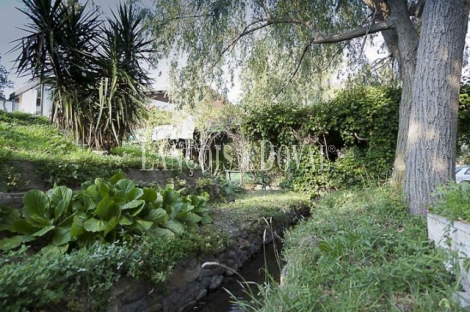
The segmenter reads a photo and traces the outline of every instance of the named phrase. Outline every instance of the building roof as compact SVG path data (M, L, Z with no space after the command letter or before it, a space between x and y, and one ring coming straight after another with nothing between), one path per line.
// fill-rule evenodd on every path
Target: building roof
M19 88L9 95L9 99L12 100L17 97L30 90L40 85L40 82L37 78L36 80L30 81L23 85Z
M14 92L10 94L9 99L11 100L24 93L36 87L40 84L39 80L35 80L25 84L19 88L14 91Z

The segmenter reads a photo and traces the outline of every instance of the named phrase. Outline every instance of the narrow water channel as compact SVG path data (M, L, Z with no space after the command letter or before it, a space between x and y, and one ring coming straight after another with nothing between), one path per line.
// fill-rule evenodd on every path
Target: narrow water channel
M229 291L239 299L250 300L239 283L244 281L236 275L229 277L225 277L221 286L217 289L211 292L195 307L193 311L208 312L243 312L236 304L232 302L232 299L225 289ZM238 273L248 282L253 282L261 285L267 280L266 269L273 278L278 282L280 277L280 269L279 264L275 255L276 251L279 252L283 249L279 241L274 244L266 245L264 252L263 249L243 266ZM251 286L252 292L257 295L258 291L256 286Z

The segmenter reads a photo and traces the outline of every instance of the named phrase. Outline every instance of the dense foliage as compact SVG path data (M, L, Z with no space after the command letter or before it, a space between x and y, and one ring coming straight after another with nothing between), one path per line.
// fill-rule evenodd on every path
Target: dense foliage
M381 181L391 176L398 129L398 111L401 89L387 87L364 87L358 86L338 92L333 100L309 105L298 105L294 103L267 104L257 105L246 103L246 114L242 124L242 131L250 141L266 140L271 143L278 158L290 160L287 164L281 160L273 163L285 173L284 186L292 187L296 190L309 193L314 196L328 190ZM468 86L462 86L460 98L459 123L459 147L469 143L470 104L468 93ZM285 153L289 149L289 156Z
M94 311L106 311L109 304L109 293L113 286L124 277L136 279L142 278L156 283L165 281L172 272L174 265L185 258L191 253L204 253L212 251L214 245L222 242L222 238L209 235L184 234L175 239L145 235L140 237L135 236L127 242L118 242L110 244L103 244L96 242L89 247L80 249L61 255L46 253L31 255L30 250L24 247L17 251L3 252L0 261L0 310L5 311L39 310Z
M434 195L435 195L437 199L435 203L430 207L429 211L436 214L441 215L451 220L461 220L470 222L470 183L464 181L460 183L451 183L438 187Z
M262 294L261 299L253 298L250 311L463 311L454 300L453 292L460 287L444 266L447 255L437 250L427 238L426 223L423 218L410 217L400 195L386 188L369 188L362 190L336 192L325 197L311 208L312 217L299 225L286 235L283 254L287 261L281 287L272 281L260 289Z
M462 86L461 89L459 101L458 129L458 147L460 148L463 144L470 145L470 86L470 82L468 82Z
M210 196L211 201L230 201L234 200L235 196L246 192L239 182L228 180L224 177L220 175L210 175L208 174L201 178L196 181L195 190L199 193L207 192Z
M39 310L51 311L55 310L80 311L105 311L109 309L110 292L117 282L125 283L138 279L154 283L153 295L165 294L165 281L171 274L176 263L184 261L193 256L215 255L225 247L235 243L228 235L228 230L241 226L250 232L260 233L266 226L265 219L273 218L274 223L287 225L291 221L286 218L286 212L303 207L307 201L305 197L293 192L251 192L238 197L236 201L229 204L222 204L211 210L211 214L218 221L199 228L199 232L186 232L173 238L153 235L151 230L144 235L134 235L122 240L107 244L103 244L97 241L86 247L72 250L66 254L43 253L35 253L34 247L29 248L24 246L18 250L0 251L0 311ZM0 224L4 224L5 218L0 212Z
M248 107L248 116L243 125L243 131L252 140L268 140L278 149L283 146L290 150L290 162L287 167L287 179L284 184L300 191L316 195L326 190L359 184L371 178L382 180L390 175L393 162L398 126L398 108L400 97L400 90L393 88L358 87L338 93L333 101L305 106L299 106L294 103L277 104ZM283 159L288 156L279 153Z
M64 186L57 186L46 192L32 190L26 193L23 199L24 206L20 212L14 209L10 209L8 214L1 226L0 230L6 230L18 235L0 240L0 249L6 250L15 248L24 243L37 239L41 239L48 245L40 251L66 252L70 246L77 245L81 247L89 246L96 241L107 242L113 242L117 240L126 240L129 236L142 234L148 232L157 237L179 234L189 231L197 230L199 223L207 223L212 222L205 207L209 195L205 193L201 196L193 195L183 196L170 185L162 189L138 188L132 180L126 179L120 172L114 176L108 181L98 178L93 182L89 181L82 184L82 190L74 191Z
M20 53L16 63L18 74L31 74L32 78L53 85L53 120L63 129L74 135L76 140L89 146L108 149L121 143L129 137L140 121L142 107L146 100L145 93L150 84L150 79L141 65L151 50L142 30L143 21L131 5L120 5L116 13L105 22L99 20L98 12L88 8L87 4L81 5L70 5L60 0L22 0L25 8L20 10L30 20L26 27L28 35L18 41L17 49Z
M324 72L341 65L343 53L347 48L351 52L360 48L360 41L333 43L322 45L314 44L315 39L354 28L358 22L366 19L366 8L358 1L346 2L336 5L336 1L261 1L195 1L155 0L155 6L142 8L148 17L148 26L155 38L155 45L163 55L173 60L171 64L177 73L174 80L180 90L184 88L189 98L196 98L196 94L207 85L216 85L221 92L233 82L223 73L234 74L234 69L242 67L243 85L245 93L252 93L257 97L272 100L279 95L285 97L281 90L285 87L290 88L289 96L301 101L317 95L320 84L325 84ZM177 59L181 53L187 57L184 64ZM361 58L350 58L356 61Z

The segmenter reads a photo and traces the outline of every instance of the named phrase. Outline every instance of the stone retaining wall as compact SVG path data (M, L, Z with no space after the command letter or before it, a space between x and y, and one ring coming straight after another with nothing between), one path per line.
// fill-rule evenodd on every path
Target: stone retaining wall
M216 255L206 257L199 259L198 255L193 255L175 267L174 272L163 286L165 291L156 291L159 287L144 281L136 281L126 278L122 280L113 287L108 312L154 311L171 312L188 312L196 305L197 301L205 297L208 292L220 286L226 276L231 276L246 262L255 254L259 252L264 244L272 243L274 235L280 235L284 230L297 222L303 216L307 216L309 212L308 207L303 207L295 211L291 211L285 214L282 219L277 219L272 222L273 233L264 230L269 226L259 226L254 230L251 226L242 225L229 231L232 241L224 250ZM216 262L231 268L230 270L220 266L213 266L202 268L202 264L206 262Z
M128 178L138 181L157 183L163 186L169 179L176 178L187 181L190 185L195 184L195 181L203 176L201 169L178 171L180 170L142 170L140 169L128 168L125 173Z

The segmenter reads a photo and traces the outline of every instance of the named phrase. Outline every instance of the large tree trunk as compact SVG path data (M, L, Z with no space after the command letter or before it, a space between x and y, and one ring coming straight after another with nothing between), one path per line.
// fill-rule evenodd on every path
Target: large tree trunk
M427 0L424 8L421 37L417 55L418 60L413 87L413 102L410 117L410 124L408 132L405 183L403 187L410 204L410 211L414 214L422 214L431 201L431 194L439 184L454 179L456 146L458 101L463 54L470 6L470 0Z
M384 40L398 61L402 83L402 92L399 113L399 132L398 132L393 175L392 184L398 188L402 188L405 174L405 161L406 145L408 133L410 112L413 94L413 86L418 46L419 40L419 36L413 24L410 19L406 0L389 0L390 14L388 20L393 26L394 36L388 32L383 32Z

